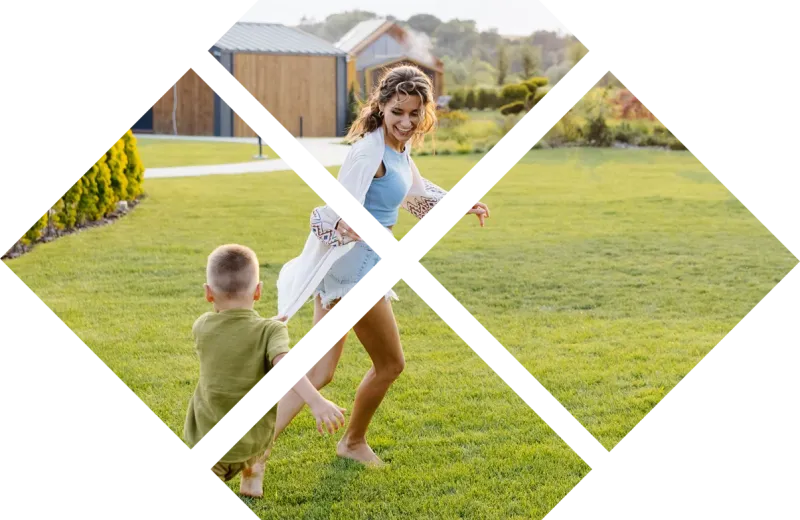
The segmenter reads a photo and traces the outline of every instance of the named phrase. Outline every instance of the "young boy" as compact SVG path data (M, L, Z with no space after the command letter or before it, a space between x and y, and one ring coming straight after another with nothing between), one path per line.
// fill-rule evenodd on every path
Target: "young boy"
M196 445L202 438L289 350L289 338L286 325L280 321L262 318L254 309L254 302L261 298L262 284L259 280L259 264L253 250L240 245L223 245L212 252L208 259L205 299L213 305L214 312L204 313L194 324L193 333L200 364L200 378L188 408L183 436L190 447ZM277 404L211 469L225 482L242 472L240 494L252 497L261 497L265 464L272 447L277 409ZM317 429L323 434L323 428L332 433L344 425L343 409L323 398L305 375L293 389L309 406L317 422Z

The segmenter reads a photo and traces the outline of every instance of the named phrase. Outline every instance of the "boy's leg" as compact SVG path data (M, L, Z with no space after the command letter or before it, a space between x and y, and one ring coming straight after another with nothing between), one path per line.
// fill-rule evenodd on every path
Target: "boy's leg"
M263 480L265 472L265 466L271 452L271 446L260 456L254 457L246 462L241 472L240 495L255 498L259 498L263 497Z
M323 358L308 372L307 376L312 384L319 390L328 384L332 379L342 353L347 334L345 334ZM276 438L302 409L305 404L301 397L291 390L279 401L275 429ZM329 311L322 306L319 295L315 299L314 319L312 324L316 325Z
M212 468L212 472L225 482L229 481L233 478L241 471L244 466L242 463L229 463L219 462L214 466Z

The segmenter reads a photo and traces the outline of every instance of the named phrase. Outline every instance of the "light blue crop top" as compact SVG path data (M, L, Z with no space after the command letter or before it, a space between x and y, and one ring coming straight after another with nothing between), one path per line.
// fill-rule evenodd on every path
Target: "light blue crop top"
M397 221L399 207L406 196L412 184L412 176L409 162L405 153L396 151L386 144L383 160L386 171L382 177L372 179L371 183L366 195L364 206L383 226L393 226Z

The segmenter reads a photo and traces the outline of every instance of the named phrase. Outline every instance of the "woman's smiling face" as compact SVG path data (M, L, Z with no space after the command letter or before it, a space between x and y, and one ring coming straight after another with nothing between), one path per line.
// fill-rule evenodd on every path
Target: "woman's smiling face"
M384 113L384 126L386 133L400 143L405 144L414 134L421 121L423 108L422 101L418 95L395 94L385 105L381 107Z

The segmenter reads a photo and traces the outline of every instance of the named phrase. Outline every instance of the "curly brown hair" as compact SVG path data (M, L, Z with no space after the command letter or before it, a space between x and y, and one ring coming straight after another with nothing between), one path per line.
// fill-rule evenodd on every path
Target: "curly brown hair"
M424 136L434 128L437 121L433 86L429 77L418 67L411 65L400 65L388 70L382 75L378 84L373 90L368 99L362 106L358 116L351 126L346 137L346 141L351 143L361 138L366 134L380 128L383 124L383 114L379 107L389 101L396 95L400 96L419 95L423 108L423 115L414 135L411 140L413 146L420 145L424 140Z

